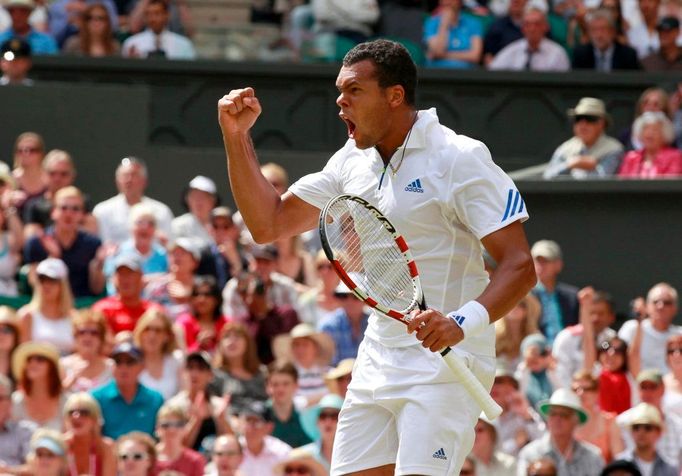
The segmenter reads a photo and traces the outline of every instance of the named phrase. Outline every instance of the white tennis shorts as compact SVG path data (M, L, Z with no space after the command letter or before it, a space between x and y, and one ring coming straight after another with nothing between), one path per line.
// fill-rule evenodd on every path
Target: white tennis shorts
M474 427L481 410L455 378L439 354L431 352L420 345L393 348L387 347L365 336L359 350L347 395L340 416L332 455L331 476L339 476L389 464L396 464L395 475L416 474L430 476L443 476L458 475L465 458L471 450L474 440ZM475 356L455 348L453 350L483 383L490 390L494 379L495 358Z

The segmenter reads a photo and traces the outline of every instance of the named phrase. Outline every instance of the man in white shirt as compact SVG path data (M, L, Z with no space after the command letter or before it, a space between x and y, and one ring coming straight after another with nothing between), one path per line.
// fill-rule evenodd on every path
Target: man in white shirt
M243 430L243 435L239 440L243 450L243 460L239 468L245 475L275 476L274 467L287 458L292 449L289 445L277 438L271 436L274 427L272 410L262 402L254 401L240 413L241 426Z
M101 240L105 243L120 244L130 238L129 214L132 206L139 203L143 203L151 208L156 218L158 231L167 239L171 239L171 224L173 215L169 207L158 201L143 195L148 183L148 173L145 164L139 159L132 157L127 157L122 160L115 173L116 186L119 194L96 205L92 214L97 218L98 222Z
M639 351L642 369L656 369L663 373L668 373L666 349L666 342L671 335L682 334L682 327L671 324L678 310L678 294L675 288L666 283L658 283L647 293L646 306L647 318L640 322L635 319L624 322L617 335L631 346L639 326L641 326L642 337Z
M147 28L143 31L128 38L123 44L122 53L124 57L135 57L139 58L156 57L164 57L168 59L179 59L186 60L195 58L196 54L193 44L188 38L168 30L169 13L168 6L165 0L150 0L145 8L145 20Z
M525 11L522 23L522 31L524 38L514 41L501 50L493 59L487 68L493 70L546 71L568 71L570 67L570 61L564 49L557 43L545 37L550 27L545 13L536 7L531 6Z
M594 338L592 344L595 348L599 343L616 336L616 332L609 327L615 320L614 305L612 299L607 293L600 291L595 291L591 288L586 288L577 293L580 305L580 324L568 327L559 332L553 344L552 353L556 363L555 371L558 380L565 388L570 389L573 374L579 370L585 368L585 357L584 346L586 326L593 328L588 330L588 334Z
M627 38L629 43L637 52L639 58L641 59L653 53L657 53L660 47L660 42L657 28L659 15L660 0L639 0L638 3L643 22L635 26L631 26L627 31Z

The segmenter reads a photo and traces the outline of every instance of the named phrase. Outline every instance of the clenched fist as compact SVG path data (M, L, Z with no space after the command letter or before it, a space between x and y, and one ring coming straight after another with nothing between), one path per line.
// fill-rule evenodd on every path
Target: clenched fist
M255 92L253 88L248 87L246 88L233 90L229 93L221 98L218 103L218 117L219 123L224 135L248 132L256 121L262 110L261 106L258 100L255 96Z

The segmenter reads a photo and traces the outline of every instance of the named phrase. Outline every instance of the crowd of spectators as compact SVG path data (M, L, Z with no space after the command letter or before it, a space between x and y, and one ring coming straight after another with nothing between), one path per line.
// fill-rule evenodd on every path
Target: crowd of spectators
M278 41L271 41L267 48L280 51L264 57L298 61L337 61L355 44L376 37L392 38L403 43L419 64L439 68L547 71L590 70L606 72L616 70L679 71L682 67L680 24L682 9L675 0L530 0L264 0L253 2L247 25L266 24L277 32ZM202 24L202 14L194 18L191 0L4 0L0 13L0 44L13 38L23 39L34 55L61 54L96 57L111 56L142 58L194 59L200 55L192 39L201 34L202 27L230 29L230 24Z
M45 475L226 475L328 474L337 420L370 314L334 274L314 232L266 245L255 245L239 214L221 205L218 190L211 177L196 175L180 194L187 212L175 218L168 206L144 194L151 177L142 159L124 157L112 175L119 194L96 204L74 185L78 167L65 150L48 150L40 135L29 131L16 137L12 167L0 165L0 354L0 474ZM496 324L497 371L491 394L505 411L494 422L481 417L475 429L476 440L461 474L492 475L601 475L615 468L633 467L631 474L680 475L682 455L682 328L672 323L678 311L678 292L668 283L655 284L644 296L633 299L631 316L615 331L615 305L606 290L580 289L559 280L564 264L560 244L544 239L531 246L539 284ZM585 97L569 114L575 121L576 137L560 147L548 170L580 176L624 170L630 153L641 153L645 165L650 138L640 131L657 123L668 100L663 90L650 89L643 95L634 127L622 134L624 140L640 141L643 147L620 157L627 145L602 135L608 117L600 100ZM262 165L263 174L281 194L290 184L284 168L272 163ZM659 166L655 160L639 170L650 170ZM578 139L593 147L581 152Z

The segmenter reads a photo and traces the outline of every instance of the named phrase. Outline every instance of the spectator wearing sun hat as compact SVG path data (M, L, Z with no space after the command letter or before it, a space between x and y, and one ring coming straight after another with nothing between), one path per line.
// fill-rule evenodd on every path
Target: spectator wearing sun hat
M352 378L352 372L355 362L355 358L348 358L342 360L323 377L330 392L345 398L348 386Z
M10 15L12 22L11 27L3 32L0 32L0 44L12 38L21 38L29 44L34 55L41 55L56 54L58 50L57 44L52 36L34 29L29 22L29 18L36 7L34 0L9 0L4 3L4 7Z
M301 447L302 450L307 450L329 471L331 464L333 445L338 422L339 414L343 405L344 399L338 395L334 394L328 394L323 397L318 404L303 415L302 420L306 431L314 438L313 442Z
M343 282L339 282L334 292L335 297L340 301L341 307L323 318L318 325L318 329L330 335L334 341L336 350L331 363L335 365L344 359L357 357L358 349L367 327L369 316L363 301L357 299Z
M282 334L276 337L273 342L273 351L277 361L293 362L298 372L298 381L299 389L297 395L304 397L308 400L308 404L315 403L328 392L323 378L330 369L329 363L335 351L334 340L326 333L317 331L310 324L302 323L295 326L289 334Z
M643 473L658 476L679 476L679 469L663 460L656 449L656 445L663 433L663 422L660 412L655 406L643 402L632 408L628 426L634 443L634 447L618 455L617 459L634 462Z
M211 231L211 211L219 204L219 199L215 182L211 178L200 175L193 178L189 183L183 197L183 205L187 208L188 212L174 219L172 223L172 228L173 234L176 238L185 237L192 238L200 241L202 247L208 247L215 243Z
M582 407L578 395L568 389L557 389L549 399L538 404L538 410L546 418L548 432L541 438L531 442L520 451L518 457L517 476L526 476L528 464L533 461L543 458L548 458L554 461L558 469L558 474L567 475L587 475L598 474L605 465L599 449L591 444L578 441L575 437L575 428L587 421L588 415ZM566 454L571 454L567 459Z
M275 466L274 471L274 475L281 476L295 474L303 476L326 476L329 474L325 467L308 451L303 448L296 448L290 452L287 458Z

